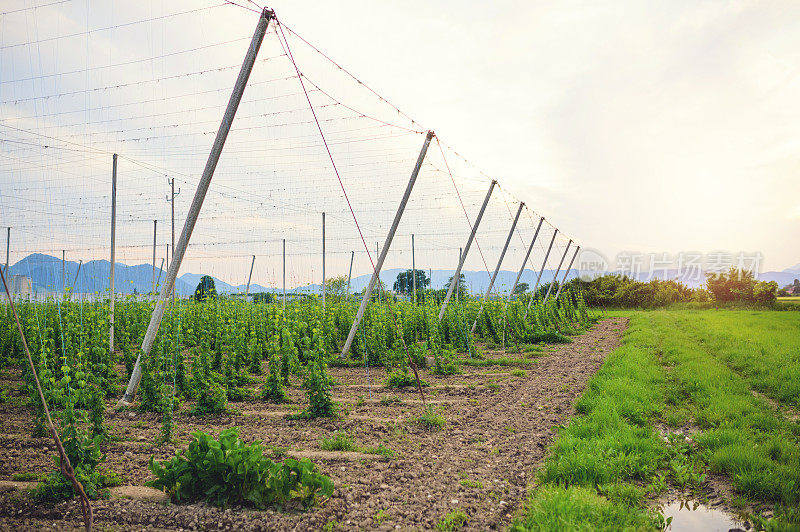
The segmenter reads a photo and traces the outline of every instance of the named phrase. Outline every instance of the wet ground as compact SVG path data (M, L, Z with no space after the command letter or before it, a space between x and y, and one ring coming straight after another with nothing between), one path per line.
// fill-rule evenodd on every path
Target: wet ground
M236 509L222 510L201 504L175 506L124 500L94 502L97 529L177 530L186 529L268 530L317 530L335 520L337 530L430 529L448 513L459 508L469 516L466 530L505 529L526 496L528 486L555 435L555 428L574 416L573 404L606 355L616 347L627 322L624 317L603 320L569 344L548 346L540 353L528 353L534 363L509 366L463 367L463 374L438 378L423 370L420 376L431 384L425 395L447 422L442 431L427 430L413 420L423 412L416 389L390 389L383 387L384 370L361 368L331 368L331 375L340 383L332 390L341 407L340 418L322 420L287 420L284 415L304 408L303 390L291 388L292 405L274 405L258 401L231 404L238 414L201 418L177 413L175 435L179 446L186 446L194 429L217 433L224 427L237 426L244 441L260 440L272 449L287 449L290 456L310 456L337 486L333 498L305 513ZM153 446L160 432L160 415L151 413L115 412L107 418L114 440L105 445L106 465L122 475L127 484L140 485L152 478L146 464L151 455L164 459L174 454L175 445ZM10 479L15 472L44 473L52 469L52 441L42 438L31 438L32 419L26 408L0 403L0 479ZM18 495L0 493L0 530L80 529L80 508L74 501L53 505L37 505ZM387 446L397 454L392 459L358 453L323 452L319 441L338 430L350 433L361 447ZM524 355L485 351L487 357Z

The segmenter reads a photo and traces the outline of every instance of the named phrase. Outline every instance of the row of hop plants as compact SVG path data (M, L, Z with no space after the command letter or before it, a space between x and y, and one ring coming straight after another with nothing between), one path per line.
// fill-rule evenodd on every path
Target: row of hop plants
M139 392L139 408L163 413L163 439L170 439L175 412L184 400L193 402L190 412L197 415L224 412L229 402L256 398L253 386L262 382L259 398L278 403L289 400L286 391L293 378L306 389L308 405L300 415L310 418L335 414L328 365L338 354L348 333L359 302L345 298L329 302L324 311L320 301L311 297L286 303L265 301L250 302L230 297L212 297L201 301L177 299L165 315L150 356L143 359L143 376ZM132 370L153 309L153 302L128 296L115 302L115 350L109 350L109 300L78 300L67 298L18 303L18 312L48 403L61 421L61 430L75 450L75 464L95 471L100 445L107 432L104 416L105 400L120 393ZM464 298L448 307L441 322L438 318L439 306L434 300L419 304L391 299L369 305L349 354L349 362L391 368L390 381L403 386L415 383L409 372L409 360L422 367L432 357L434 373L456 373L458 356L479 356L475 339L513 344L559 339L586 324L590 317L580 291L567 289L557 301L542 302L536 295L526 318L527 297L512 301L490 300L485 303L474 335L469 332L481 304L478 299ZM21 345L8 305L0 313L0 361L4 366L20 363ZM43 433L42 413L30 373L23 369L25 390L37 413L36 432ZM110 482L98 477L93 485L99 490Z

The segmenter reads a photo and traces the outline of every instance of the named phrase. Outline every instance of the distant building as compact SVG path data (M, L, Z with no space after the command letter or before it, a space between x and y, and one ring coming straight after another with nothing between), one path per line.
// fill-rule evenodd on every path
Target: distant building
M10 283L9 288L13 297L28 298L32 296L32 283L30 277L22 275L12 275L10 278Z

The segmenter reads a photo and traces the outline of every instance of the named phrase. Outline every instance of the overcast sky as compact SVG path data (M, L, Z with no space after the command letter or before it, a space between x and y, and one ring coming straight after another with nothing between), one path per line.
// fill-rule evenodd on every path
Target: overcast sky
M272 5L280 19L444 141L584 247L597 249L611 259L619 252L761 252L761 270L782 270L800 262L796 241L800 231L800 119L800 4L793 2L420 2L323 2L276 0ZM15 48L8 46L215 4L211 2L102 2L77 0L1 16L0 88L3 102L26 96L26 85L8 80L67 72L73 59L77 69L110 65L251 35L257 15L232 6L203 10L171 25L153 22L77 38ZM28 112L38 121L26 124L18 103L2 106L0 121L64 139L65 123L49 116L63 104L45 98ZM245 40L202 54L214 67L241 61ZM67 76L51 76L30 86L36 95L68 91L77 81ZM107 106L134 96L88 91L76 110ZM79 77L85 88L110 85L123 74L95 70ZM203 166L208 139L193 143L197 156L179 169L194 176ZM0 224L16 225L13 194L0 197ZM110 140L88 133L81 143L119 151L120 134ZM17 186L26 180L8 157L0 181ZM163 74L166 59L125 73L136 78ZM382 235L396 199L392 197L371 238ZM482 195L483 184L467 195L467 207L474 213ZM397 167L407 169L417 154L406 146ZM44 4L27 0L8 2L8 10ZM204 129L214 129L220 111L211 108ZM342 225L350 214L340 196L330 196L342 208ZM192 195L185 189L177 210L184 212ZM161 111L171 107L170 93L163 93ZM106 196L97 196L97 208L106 213ZM152 193L163 211L163 189ZM395 189L401 190L408 173L404 169ZM442 245L457 249L462 236ZM345 264L350 247L343 247L340 267ZM86 113L87 123L99 128L98 120ZM494 232L508 226L509 211ZM230 87L231 70L219 85ZM225 207L221 200L211 211L219 214ZM49 240L53 252L61 246L57 240ZM250 250L241 252L244 269ZM251 98L265 94L249 88ZM157 162L172 169L168 158ZM193 68L206 64L193 58ZM330 80L335 90L344 82Z
M492 176L497 176L586 244L613 256L619 250L662 252L762 251L766 269L783 269L800 262L797 240L800 230L800 3L787 1L595 2L309 2L293 0L273 3L278 15L318 43L413 116L435 130Z

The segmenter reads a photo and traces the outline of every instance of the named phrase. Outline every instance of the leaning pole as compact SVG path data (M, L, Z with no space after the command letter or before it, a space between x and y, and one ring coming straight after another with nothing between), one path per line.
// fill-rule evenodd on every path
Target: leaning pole
M523 320L526 319L531 307L532 302L535 298L536 291L539 285L551 251L556 237L559 229L554 229L554 231L546 253L539 273L534 287L531 293Z
M257 56L270 20L274 18L274 11L264 8L259 18L256 28L216 136L202 176L199 182L171 263L157 303L154 310L142 344L142 349L138 356L125 393L118 404L123 405L132 402L141 379L141 363L142 355L148 357L164 314L166 300L171 293L186 250L220 156Z
M505 255L511 240L522 210L525 205L522 201L519 206L501 253L487 289L482 300L477 314L471 328L471 332L474 333L476 329L480 315L489 296L493 287L500 269Z
M566 248L558 265L555 275L554 275L547 292L543 301L543 304L546 303L552 291L554 284L557 284L557 279L565 258L567 255L572 242L572 240L570 239Z
M378 257L376 265L366 289L358 310L339 358L344 358L347 354L354 339L365 310L366 306L370 299L372 292L380 274L383 263L389 251L392 241L400 222L426 155L427 150L434 135L434 131L428 131L418 158L395 216L386 238L384 245Z
M459 262L456 270L453 276L438 316L438 320L441 322L448 304L457 285L459 284L461 271L465 260L476 233L479 225L490 199L493 190L498 181L493 180L486 195L478 215L474 223L463 252L460 251Z

